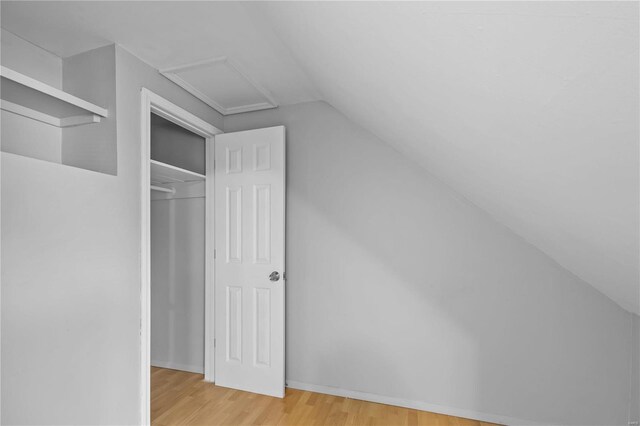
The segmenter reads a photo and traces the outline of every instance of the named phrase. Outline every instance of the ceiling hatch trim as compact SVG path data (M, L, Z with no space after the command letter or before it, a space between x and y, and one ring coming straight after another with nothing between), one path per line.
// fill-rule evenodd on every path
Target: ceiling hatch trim
M278 107L278 103L270 92L249 76L239 63L233 59L225 56L214 58L159 70L160 73L223 115L228 115L274 108ZM236 79L236 83L245 85L246 90L251 90L255 101L238 105L227 105L219 99L215 100L216 96L204 87L196 87L185 74L199 71L210 72L212 85L216 87L216 71L227 72L228 76ZM224 89L218 85L217 89Z

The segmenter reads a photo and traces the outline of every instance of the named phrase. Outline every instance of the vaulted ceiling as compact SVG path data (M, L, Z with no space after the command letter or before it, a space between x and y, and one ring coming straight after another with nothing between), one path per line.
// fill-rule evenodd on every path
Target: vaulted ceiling
M637 2L273 2L242 3L206 2L2 2L2 27L64 58L114 41L159 70L222 56L232 58L281 105L322 99L411 158L543 252L630 311L640 313L639 251L639 31Z

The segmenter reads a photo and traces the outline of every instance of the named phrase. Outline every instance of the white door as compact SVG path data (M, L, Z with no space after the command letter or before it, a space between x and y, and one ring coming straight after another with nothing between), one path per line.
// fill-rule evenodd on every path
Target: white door
M215 283L215 381L217 385L280 397L284 397L284 325L285 291L284 273L285 259L285 127L277 127L215 135L215 228L216 250Z

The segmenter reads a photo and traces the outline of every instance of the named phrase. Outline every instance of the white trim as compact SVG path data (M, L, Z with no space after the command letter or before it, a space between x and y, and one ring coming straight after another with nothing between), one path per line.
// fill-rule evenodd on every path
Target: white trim
M150 176L150 146L151 112L161 116L207 139L207 148L212 142L215 135L223 132L219 129L145 88L141 89L141 161L140 165L141 235L141 309L140 332L140 394L141 400L140 425L150 425L150 368L151 364L150 355L150 207L151 203L150 190L151 183ZM209 321L205 323L205 379L213 381L214 366L212 362L215 358L210 344L212 340L211 336L214 325L213 321L215 317L210 313ZM205 295L213 293L214 275L214 270L206 271L214 266L212 262L205 264ZM213 244L213 233L207 232L205 243L208 248ZM206 229L213 229L213 218L209 214L206 218ZM213 194L213 185L209 184L207 194ZM207 176L207 182L212 182L213 176ZM211 304L207 306L211 309L216 305ZM207 167L207 173L211 170Z
M104 117L108 117L108 110L86 101L61 90L53 87L42 82L22 74L4 66L0 66L0 75L3 77L44 94L55 98L61 101L100 116Z
M143 88L141 95L141 196L141 290L140 349L140 375L140 390L141 394L140 409L140 425L151 425L150 404L151 393L150 388L150 205L150 146L151 92Z
M215 265L215 231L214 214L215 210L214 183L214 156L215 152L214 145L214 136L206 139L205 150L206 166L205 175L205 221L206 225L205 236L205 324L210 324L210 327L205 327L205 347L204 380L210 382L214 382L215 376L215 335L214 328L215 320L214 311L215 281L214 277Z
M155 360L151 360L150 363L152 367L156 367L169 369L183 371L200 374L203 374L204 370L203 366L182 364L169 361L170 362Z
M430 403L368 393L356 391L346 390L334 387L310 384L294 381L287 380L287 387L300 390L309 391L331 395L377 403L407 408L476 420L486 422L506 425L539 426L544 424L500 415L490 414L466 409L454 408Z
M160 73L184 89L216 110L223 115L227 115L266 109L276 108L278 104L272 94L251 77L248 74L238 62L231 58L224 56L214 58L159 70ZM267 101L258 103L227 108L223 106L216 101L199 90L178 75L179 72L195 69L218 63L226 63L229 67L240 75L246 82L257 90Z
M147 93L150 104L150 111L172 122L205 138L210 138L217 134L223 133L223 131L196 116L181 108L164 98L156 94L145 88L141 90Z

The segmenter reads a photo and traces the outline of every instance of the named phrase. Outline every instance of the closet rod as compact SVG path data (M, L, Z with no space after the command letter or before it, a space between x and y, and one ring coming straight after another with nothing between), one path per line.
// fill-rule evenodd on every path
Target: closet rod
M169 193L174 194L175 194L176 191L175 188L168 188L152 185L150 185L150 189L152 190Z

